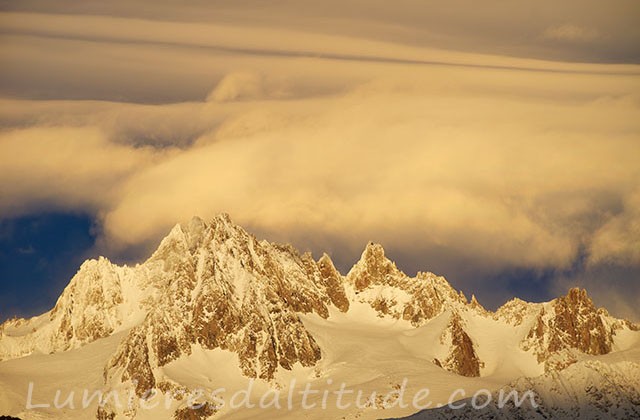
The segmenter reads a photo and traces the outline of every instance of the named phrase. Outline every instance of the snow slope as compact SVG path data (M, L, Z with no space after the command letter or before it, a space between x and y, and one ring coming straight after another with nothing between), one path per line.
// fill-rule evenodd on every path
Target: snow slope
M404 418L417 420L424 419L474 418L483 419L511 419L515 418L528 419L625 419L640 418L640 352L637 348L630 352L622 352L613 358L606 356L582 360L562 370L548 372L541 376L530 378L520 378L492 393L490 397L483 395L475 400L468 398L440 408L428 410ZM532 397L524 400L524 404L516 406L513 402L500 405L500 391L506 395L514 390L521 393L530 392Z

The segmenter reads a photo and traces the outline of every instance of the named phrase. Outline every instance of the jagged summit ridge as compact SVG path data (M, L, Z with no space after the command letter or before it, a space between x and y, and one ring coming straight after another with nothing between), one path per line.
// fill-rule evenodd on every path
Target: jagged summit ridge
M533 315L529 312L530 318L534 318L529 331L522 343L522 348L526 350L532 350L540 362L546 363L548 369L564 368L578 360L578 353L590 355L600 355L607 354L614 350L616 333L622 330L637 330L637 327L628 321L612 318L604 308L597 308L584 289L573 288L568 291L567 295L557 298L546 304L538 305Z
M188 356L194 343L208 349L219 348L235 352L239 355L241 369L246 376L270 380L278 367L289 369L298 362L305 366L313 365L320 357L320 350L314 339L305 329L298 314L315 313L324 319L328 316L332 298L343 308L340 290L326 291L329 284L334 288L342 286L331 282L331 276L324 276L309 254L300 255L291 247L260 242L239 226L232 224L227 215L220 215L207 225L194 218L187 228L174 228L148 262L159 267L155 275L156 280L163 288L145 321L133 329L117 353L110 361L108 378L128 380L143 372L142 379L137 379L140 392L156 384L158 368L182 356ZM173 298L169 301L163 301L167 295ZM139 351L140 346L148 350Z
M456 374L467 376L483 376L487 370L482 349L485 338L479 324L512 331L520 346L547 369L564 369L584 354L599 355L615 351L618 333L636 328L633 324L613 318L603 310L595 307L584 291L573 289L565 296L546 303L529 303L515 298L494 312L486 310L473 295L469 301L443 278L432 273L420 272L414 277L407 276L386 255L381 244L368 243L360 258L345 276L337 270L329 255L323 254L316 262L310 253L301 254L292 247L259 240L232 221L228 215L222 214L207 222L198 218L175 226L146 261L133 267L118 267L104 258L85 262L62 294L53 310L37 318L7 322L0 329L0 361L37 352L49 353L65 351L120 332L124 338L103 369L107 386L136 381L135 391L140 394L153 387L170 388L162 368L181 358L189 358L194 347L229 350L237 355L241 372L248 377L272 381L280 370L291 370L296 364L314 368L323 358L324 350L302 320L306 314L328 319L335 313L348 313L366 308L374 319L381 318L402 324L405 329L439 328L438 355L424 360Z

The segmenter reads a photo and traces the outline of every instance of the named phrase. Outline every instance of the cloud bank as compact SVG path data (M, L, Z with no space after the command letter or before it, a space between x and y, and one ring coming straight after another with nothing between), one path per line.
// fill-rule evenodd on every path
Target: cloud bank
M210 217L222 211L265 238L292 243L303 249L332 252L343 268L352 263L368 239L383 243L408 272L428 268L450 277L457 286L478 292L494 305L507 297L501 284L487 284L486 279L505 271L523 268L558 273L554 286L560 289L572 284L593 285L602 303L613 301L601 286L608 272L619 276L621 286L637 283L640 270L640 68L634 64L573 63L574 55L562 61L538 60L537 46L519 57L442 49L442 45L408 43L376 16L367 16L359 37L342 29L330 34L288 25L206 22L160 20L137 9L122 17L75 14L46 14L44 6L28 1L40 13L3 12L3 64L0 77L0 218L58 209L92 214L100 221L102 251L116 253L155 243L174 224L196 215ZM547 23L547 27L531 28L532 38L561 42L606 42L602 27ZM624 293L618 293L619 310L628 316L638 316ZM387 39L370 35L385 26ZM409 17L391 15L411 29Z

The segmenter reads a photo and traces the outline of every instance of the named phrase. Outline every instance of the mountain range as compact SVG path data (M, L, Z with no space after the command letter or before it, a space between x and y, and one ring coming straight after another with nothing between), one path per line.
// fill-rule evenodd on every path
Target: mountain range
M515 298L492 312L453 288L445 278L426 271L408 277L387 257L381 244L367 243L359 261L343 276L326 253L316 260L310 253L300 253L291 246L259 240L222 214L207 222L195 217L186 225L176 225L147 260L135 266L119 266L104 258L84 262L51 311L29 319L11 319L0 325L0 413L26 419L70 418L125 419L187 419L314 418L318 419L387 418L640 418L640 332L637 324L611 316L604 308L597 308L585 290L574 288L550 302L532 303ZM363 405L353 401L346 409L333 401L340 387L373 398ZM525 404L499 404L499 394L507 392L531 396ZM89 391L113 396L104 403L82 401ZM235 407L231 398L243 390L249 403ZM318 391L307 395L306 404L298 399L305 385ZM256 407L267 398L272 402L269 407ZM420 391L425 398L414 404Z

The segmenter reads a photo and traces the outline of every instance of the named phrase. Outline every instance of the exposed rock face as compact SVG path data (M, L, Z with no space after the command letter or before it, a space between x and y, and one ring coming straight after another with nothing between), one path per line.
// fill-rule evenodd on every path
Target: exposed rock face
M156 381L153 373L149 356L149 345L146 332L142 327L136 327L131 330L128 336L119 347L117 352L110 360L105 368L105 379L112 375L115 368L120 374L120 378L124 381L131 381L135 383L135 391L138 396L142 396L146 392L154 388Z
M0 360L21 356L37 351L44 353L52 353L76 348L119 331L132 327L141 321L141 315L144 310L144 303L137 300L138 295L144 293L145 285L139 281L142 277L133 268L116 266L103 257L96 260L89 260L84 263L65 289L54 307L49 313L27 320L12 320L3 324L0 330L28 330L32 333L12 343L11 332L5 340L0 340ZM136 294L128 295L123 290L135 290Z
M202 420L206 419L215 414L215 410L208 404L204 404L204 405L196 407L187 407L177 410L174 414L174 420Z
M380 244L369 243L365 249L360 259L346 276L347 283L352 285L356 292L356 300L369 304L383 316L387 315L409 321L415 326L419 326L443 312L446 306L461 308L467 304L466 299L452 288L448 282L443 278L430 273L419 272L415 278L411 278L401 271L385 255L384 250Z
M161 265L161 272L156 274L157 288L162 291L153 299L152 308L143 323L132 330L110 362L107 376L122 370L121 380L138 380L136 392L140 395L155 384L154 370L180 357L190 355L192 344L198 344L208 349L219 348L235 352L239 355L241 369L246 376L271 380L278 366L289 370L297 362L305 366L313 366L321 357L320 348L301 322L298 314L314 312L325 319L328 315L328 307L334 300L341 311L348 308L343 287L331 270L334 266L325 258L320 268L309 255L300 256L293 248L258 241L223 215L218 217L209 225L195 219L187 229L175 228L147 263Z
M612 349L614 332L619 326L608 321L605 313L595 307L585 290L574 288L569 290L568 294L553 301L549 308L540 310L531 329L523 342L523 348L528 349L533 348L541 363L555 354L566 349L574 349L590 355L599 355L609 353Z
M362 254L361 258L347 275L347 280L351 282L357 292L362 291L373 285L391 285L396 284L405 277L392 261L386 258L383 247L381 245L370 242L366 247Z
M418 326L440 314L447 308L451 308L462 309L467 305L467 301L462 294L457 293L443 277L437 276L432 273L427 273L419 272L414 281L411 282L408 288L409 292L414 298L406 304L403 311L403 319L410 321L414 326Z
M96 413L96 420L114 420L116 416L114 412L107 410L103 407L99 406Z
M350 286L355 293L352 299L368 304L382 316L406 320L418 327L448 309L459 310L468 306L465 298L451 287L445 279L430 273L419 273L414 279L404 275L385 255L382 246L371 243L366 247L360 260L345 278L336 269L326 253L316 263L309 254L299 255L293 247L260 242L241 228L233 224L227 215L219 215L210 224L196 218L186 226L175 226L146 263L132 268L115 266L105 259L85 263L65 291L49 316L52 320L47 327L39 331L46 339L48 352L66 350L122 330L131 329L105 367L106 382L132 381L139 396L158 384L157 369L180 357L189 355L194 343L209 349L220 348L238 353L241 371L247 376L271 380L278 368L290 369L296 363L312 367L321 357L321 350L298 316L302 313L315 313L326 319L331 305L343 312L349 311L350 298L344 286ZM446 368L470 374L478 370L469 367L473 344L460 326L454 337L457 350L448 358ZM25 352L33 352L34 346L26 346ZM482 309L476 302L472 308Z
M584 289L573 288L568 292L567 296L558 298L555 307L555 318L552 322L553 333L549 342L549 352L557 351L567 347L575 348L585 353L595 355L605 354L611 351L613 331L604 324L601 314L596 309L591 300Z
M395 320L406 328L417 327L430 328L430 322L438 317L445 322L433 322L442 330L441 341L444 351L433 363L458 375L479 376L484 365L477 354L482 336L468 327L477 319L519 332L523 349L533 351L549 370L562 369L578 362L578 353L597 355L612 351L617 330L638 328L634 324L612 318L603 309L596 309L584 291L573 289L565 296L545 304L534 304L514 299L494 313L487 311L473 296L470 303L443 278L431 273L422 273L410 278L385 256L382 246L370 243L347 275L342 277L326 253L316 262L309 253L301 255L291 247L260 241L232 222L227 215L220 215L208 223L195 218L186 226L175 226L148 261L134 267L117 267L104 258L85 262L67 287L51 312L29 320L11 320L0 326L0 360L21 356L35 351L50 352L65 351L122 331L124 337L104 368L104 376L107 386L131 381L139 397L153 388L168 389L172 386L163 376L162 367L182 357L189 357L193 347L228 350L237 354L242 373L248 377L272 381L279 369L292 369L293 365L315 366L322 356L322 350L301 319L301 314L313 314L326 319L332 311L348 312L355 306L369 305L379 317ZM189 409L175 413L178 419L211 415ZM98 418L113 418L112 411L97 412Z
M105 259L84 263L79 272L59 300L51 313L51 318L55 318L58 314L60 324L58 330L59 335L55 337L62 347L68 347L74 339L81 343L88 342L110 335L118 324L117 307L124 301L116 269Z
M441 361L436 358L436 364L445 369L463 376L472 377L476 377L480 376L480 369L483 365L479 359L475 351L473 341L464 329L464 322L458 313L454 313L451 317L450 322L441 337L441 342L451 349L445 360Z
M430 273L419 272L413 279L396 268L395 264L386 258L383 248L379 244L369 243L365 249L360 259L346 276L347 283L352 285L356 292L354 299L367 304L377 311L380 317L388 316L409 321L414 327L419 327L447 310L452 311L451 321L442 334L441 341L449 350L447 356L441 360L435 359L433 363L447 370L465 376L480 376L480 368L482 364L476 353L473 341L466 331L460 313L469 309L482 316L486 316L486 311L474 298L470 305L463 294L458 292L443 278Z

